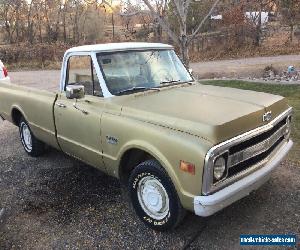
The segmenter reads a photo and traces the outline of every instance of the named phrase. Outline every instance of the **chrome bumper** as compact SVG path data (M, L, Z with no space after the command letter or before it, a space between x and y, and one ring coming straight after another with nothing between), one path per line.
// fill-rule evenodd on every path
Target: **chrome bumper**
M273 157L267 162L265 166L256 171L240 180L225 188L211 195L205 196L198 196L194 197L194 211L196 215L200 216L205 217L209 216L230 205L236 201L248 195L253 191L257 189L261 186L268 180L273 169L274 169L280 164L287 154L293 145L293 143L290 139L289 141L282 145Z

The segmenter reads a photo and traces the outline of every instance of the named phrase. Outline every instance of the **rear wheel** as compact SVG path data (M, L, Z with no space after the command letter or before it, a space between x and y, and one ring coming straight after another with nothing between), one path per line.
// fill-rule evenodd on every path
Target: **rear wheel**
M23 147L27 153L31 156L35 157L39 156L45 152L45 144L36 138L33 134L29 126L27 121L22 117L20 120L19 127L19 131L20 137Z
M181 204L174 186L171 180L165 171L157 161L153 160L148 160L138 165L131 174L129 182L129 190L132 203L135 210L140 219L149 227L155 230L162 231L173 229L180 224L185 214L185 211Z

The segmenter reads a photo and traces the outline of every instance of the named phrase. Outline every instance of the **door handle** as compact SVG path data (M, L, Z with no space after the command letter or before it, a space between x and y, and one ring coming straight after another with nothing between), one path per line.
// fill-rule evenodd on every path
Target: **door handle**
M82 113L86 115L89 113L85 110L81 109L77 107L76 103L73 103L73 107L78 110L82 112Z
M56 103L57 106L61 108L66 108L67 106L61 103Z

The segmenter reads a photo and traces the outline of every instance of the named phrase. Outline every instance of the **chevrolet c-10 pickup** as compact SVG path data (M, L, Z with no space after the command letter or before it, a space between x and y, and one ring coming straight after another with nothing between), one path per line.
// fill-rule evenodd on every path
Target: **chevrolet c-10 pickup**
M19 127L20 138L25 151L31 156L36 157L44 153L48 146L55 148L117 178L126 189L136 213L145 224L153 229L162 231L172 229L179 225L188 210L199 216L207 217L226 207L257 189L267 181L275 167L279 165L293 145L290 135L291 131L292 109L283 97L264 93L205 85L196 81L177 56L172 46L158 43L114 43L110 44L89 45L72 48L66 51L62 65L60 86L58 92L54 93L7 83L0 83L0 112L1 118L9 121Z

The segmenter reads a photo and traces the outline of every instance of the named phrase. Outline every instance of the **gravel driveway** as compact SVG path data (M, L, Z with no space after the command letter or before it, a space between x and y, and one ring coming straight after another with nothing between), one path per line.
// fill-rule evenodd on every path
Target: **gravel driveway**
M202 79L211 79L215 77L219 78L220 77L234 78L245 77L249 77L249 76L258 78L262 77L265 67L272 65L275 68L280 72L287 69L288 66L292 65L299 69L300 69L300 55L280 55L282 56L262 57L256 57L239 59L225 60L210 61L204 62L191 63L191 67L197 76Z
M208 219L200 218L188 213L183 225L174 232L160 233L149 230L136 218L127 202L123 197L118 181L59 152L51 150L43 156L37 159L28 157L21 147L18 137L18 129L7 122L0 122L0 209L4 208L0 223L0 249L80 249L84 248L115 249L134 249L138 248L161 249L240 249L239 242L239 234L264 233L300 233L300 214L299 210L300 198L300 170L299 165L289 162L284 162L272 176L271 180L259 190Z

